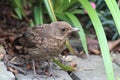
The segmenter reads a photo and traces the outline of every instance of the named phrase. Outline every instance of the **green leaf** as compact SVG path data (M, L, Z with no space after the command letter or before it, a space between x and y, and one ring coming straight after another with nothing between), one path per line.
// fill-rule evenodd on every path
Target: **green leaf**
M68 1L66 0L59 0L60 2L59 1L59 6L57 6L56 10L60 12L62 12L64 10L65 6L69 6L64 4L67 4ZM58 0L56 0L56 1L57 1Z
M118 6L115 0L105 0L106 3L112 15L116 25L117 29L120 35L120 11Z
M11 0L11 3L14 8L15 11L17 15L21 20L23 15L24 16L25 16L25 12L23 8L22 0Z
M79 0L80 2L83 6L87 12L94 26L95 32L96 30L96 35L97 35L100 47L103 59L106 72L107 76L107 79L110 80L114 80L114 74L111 60L110 55L110 54L107 42L106 37L104 32L103 27L99 19L99 17L98 17L96 12L88 1L89 0Z
M29 22L30 27L33 27L35 25L32 19L30 19Z
M72 8L73 8L73 4L75 4L79 2L76 0L70 0L72 1L66 0L55 0L55 2L53 3L55 7L55 11L60 12L64 12ZM59 4L55 4L58 3L59 2Z
M52 4L51 0L44 0L44 4L45 4L48 11L50 17L53 22L56 21L57 21L56 16L55 16L53 8L51 2Z
M73 67L62 64L62 63L54 58L53 57L53 62L60 66L63 70L68 71L74 71L75 69Z
M14 7L22 8L21 1L22 0L13 0L11 1Z
M75 10L71 12L74 14L84 14L84 11L83 10L79 10L75 9Z
M36 25L43 24L42 11L42 7L41 2L37 1L38 2L34 7L34 17L35 23Z
M72 0L69 0L69 4L71 1Z
M74 54L75 55L77 55L73 48L72 47L68 39L66 42L66 44L67 48L71 51L70 52Z
M60 20L66 21L66 22L70 23L70 21L68 17L66 15L62 13L55 12L56 17Z
M38 6L34 6L34 17L35 23L36 25L40 24L40 11L39 13L40 10Z
M20 8L15 8L15 11L17 15L19 18L20 19L22 19L22 13Z
M66 13L66 14L69 18L75 27L79 28L81 30L77 33L79 33L80 39L82 43L84 49L87 55L88 55L88 51L86 37L84 31L79 21L76 16L71 13Z

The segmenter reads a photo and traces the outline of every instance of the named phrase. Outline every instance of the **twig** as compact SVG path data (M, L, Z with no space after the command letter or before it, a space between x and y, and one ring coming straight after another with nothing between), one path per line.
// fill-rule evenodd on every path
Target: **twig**
M25 75L27 74L25 71L20 68L13 65L9 63L6 65L9 66L13 68L14 68L19 71Z

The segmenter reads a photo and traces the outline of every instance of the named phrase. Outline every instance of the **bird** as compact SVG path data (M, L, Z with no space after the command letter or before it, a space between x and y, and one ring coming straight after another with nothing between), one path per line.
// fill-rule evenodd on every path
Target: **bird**
M62 52L65 48L65 44L69 37L72 32L80 31L79 30L78 28L74 28L68 23L64 21L55 21L57 22L53 22L49 24L47 24L37 25L31 28L32 27L28 27L26 31L24 32L22 36L17 39L21 45L24 45L25 50L33 61L33 67L34 65L34 61L47 61L55 57L58 57Z

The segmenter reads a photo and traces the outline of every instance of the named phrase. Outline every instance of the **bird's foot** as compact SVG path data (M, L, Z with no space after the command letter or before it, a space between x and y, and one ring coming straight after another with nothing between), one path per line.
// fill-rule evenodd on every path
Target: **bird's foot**
M40 75L34 74L32 80L41 80Z
M54 73L56 72L52 71L44 71L44 74L48 76L49 77L58 78L59 76Z

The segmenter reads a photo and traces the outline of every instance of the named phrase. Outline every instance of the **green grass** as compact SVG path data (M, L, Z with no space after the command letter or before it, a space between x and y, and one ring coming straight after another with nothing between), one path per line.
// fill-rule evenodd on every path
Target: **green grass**
M88 13L89 16L94 26L95 31L99 42L100 48L102 55L105 68L107 76L107 79L110 80L114 80L114 73L111 59L109 50L106 38L104 30L100 20L96 12L92 7L88 1L89 0L79 0L80 2Z

